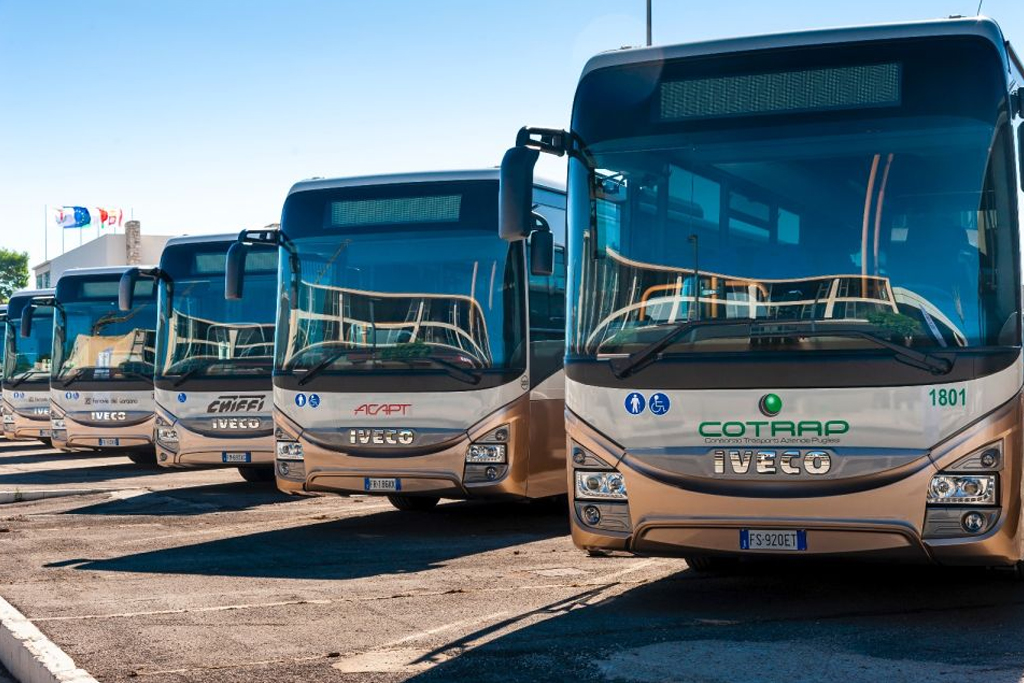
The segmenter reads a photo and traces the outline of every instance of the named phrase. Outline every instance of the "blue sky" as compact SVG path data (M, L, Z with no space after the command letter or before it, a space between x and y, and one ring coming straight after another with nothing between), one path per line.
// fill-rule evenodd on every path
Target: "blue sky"
M290 184L307 177L494 166L522 124L566 127L573 90L584 61L596 51L643 43L645 0L403 0L348 1L282 0L68 1L0 0L0 244L30 252L33 265L43 259L44 205L121 206L134 211L146 234L172 234L235 231L276 221ZM713 2L654 0L654 42L662 44L798 29L975 14L978 0L863 0L855 1L720 0ZM1007 36L1024 47L1024 0L985 0L982 13L999 20ZM544 159L541 173L559 179L565 172L556 159ZM60 249L61 230L49 229L49 256ZM68 247L78 243L78 232L66 231Z

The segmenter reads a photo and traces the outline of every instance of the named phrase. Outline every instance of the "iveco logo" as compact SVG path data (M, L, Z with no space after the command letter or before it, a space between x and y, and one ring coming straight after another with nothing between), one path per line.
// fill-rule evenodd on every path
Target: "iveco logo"
M771 450L714 450L714 473L719 474L732 473L736 474L787 475L798 475L805 473L812 475L824 475L830 471L832 464L831 454L820 450L803 451L794 449L781 451Z
M123 411L93 411L91 414L91 419L95 421L123 421L127 419L127 414Z
M411 445L416 437L412 429L391 429L387 428L373 429L357 429L349 429L349 438L350 444L357 445Z
M214 429L225 430L255 430L260 428L261 422L259 418L252 417L232 418L212 418L212 425Z
M207 413L250 412L258 412L263 410L265 402L265 396L257 394L255 395L223 395L219 396L210 403L207 408Z

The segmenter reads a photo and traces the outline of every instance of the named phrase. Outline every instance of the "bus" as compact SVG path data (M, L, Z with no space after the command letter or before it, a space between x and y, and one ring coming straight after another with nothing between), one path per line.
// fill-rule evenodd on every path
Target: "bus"
M50 408L49 379L52 361L52 342L54 307L54 289L38 289L17 291L11 297L8 304L5 332L2 389L2 415L5 437L14 440L36 439L50 445Z
M578 83L569 131L525 128L502 162L502 236L521 239L533 165L540 151L568 155L569 317L565 368L572 534L576 546L598 553L616 550L686 557L692 570L712 570L752 556L849 557L1022 568L1022 397L1020 235L1022 129L1021 65L996 24L985 17L795 33L612 52L591 58Z
M497 237L498 174L496 170L421 173L300 182L292 188L284 204L279 233L243 232L228 258L228 288L241 286L237 264L253 246L270 243L281 248L274 386L278 488L287 493L327 492L386 496L398 510L428 511L442 499L537 499L565 494L564 398L561 368L564 344L564 192L556 186L537 184L533 189L533 232L528 246L507 243Z
M127 270L121 278L120 303L122 310L130 308L139 280L155 280L158 292L155 385L156 413L155 440L158 465L175 468L236 468L246 481L274 481L274 443L271 386L277 282L277 249L269 246L252 250L244 265L250 287L243 298L230 301L224 298L225 253L237 236L233 234L173 238L166 243L158 268Z
M53 359L50 377L50 423L53 445L64 450L100 450L124 454L136 463L152 462L154 457L153 435L154 421L153 371L155 358L156 289L154 280L139 280L135 287L133 307L127 311L119 311L119 281L128 266L69 269L56 282L54 306Z

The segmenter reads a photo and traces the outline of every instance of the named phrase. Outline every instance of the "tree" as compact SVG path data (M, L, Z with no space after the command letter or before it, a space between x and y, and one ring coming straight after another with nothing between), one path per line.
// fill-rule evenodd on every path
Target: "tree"
M26 287L29 280L28 260L30 255L26 252L18 252L0 247L0 303L6 302L14 292Z

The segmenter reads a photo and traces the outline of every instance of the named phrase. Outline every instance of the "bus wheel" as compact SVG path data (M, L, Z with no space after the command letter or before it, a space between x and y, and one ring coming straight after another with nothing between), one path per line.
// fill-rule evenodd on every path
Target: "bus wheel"
M130 461L138 465L156 465L156 457L155 452L143 451L134 451L128 453L127 456Z
M38 440L48 447L53 447L52 439L47 437L39 437L39 439Z
M711 556L688 556L684 558L690 569L698 573L716 573L730 570L736 566L737 562L734 558L730 558Z
M388 499L393 506L399 510L403 511L424 512L433 509L439 502L439 497L427 497L396 495L387 495Z
M238 472L245 481L253 483L266 483L276 481L275 471L273 467L239 467Z

